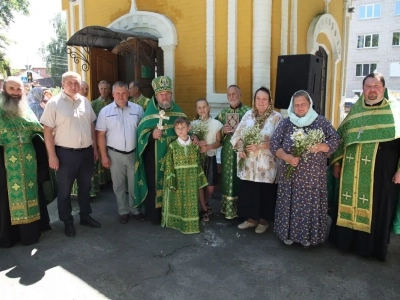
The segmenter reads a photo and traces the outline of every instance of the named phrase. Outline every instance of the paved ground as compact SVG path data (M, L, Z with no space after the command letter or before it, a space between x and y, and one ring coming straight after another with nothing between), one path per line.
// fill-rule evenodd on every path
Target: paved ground
M295 245L285 247L270 230L259 236L250 229L242 231L236 228L237 221L228 221L218 214L213 215L210 222L203 225L201 235L184 235L174 230L132 220L126 225L119 224L114 197L111 190L103 190L100 196L92 202L94 218L102 223L103 229L93 229L80 226L76 220L77 237L71 239L64 236L62 223L58 221L55 202L49 206L53 230L45 234L37 245L26 247L18 245L10 249L0 249L0 299L205 299L393 299L400 299L400 237L394 235L389 250L388 261L384 263L360 258L351 254L342 253L333 248L329 244L307 250ZM214 207L220 206L218 200L213 200Z

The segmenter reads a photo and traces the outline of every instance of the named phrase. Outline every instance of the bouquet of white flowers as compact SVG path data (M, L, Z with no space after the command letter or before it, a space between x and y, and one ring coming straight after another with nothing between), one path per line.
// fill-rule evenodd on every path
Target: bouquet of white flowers
M323 142L325 139L325 135L321 129L315 129L305 130L301 128L297 128L292 134L290 138L293 142L293 151L292 155L295 157L302 157L306 162L307 158L306 154L310 153L310 147L316 144ZM286 174L285 179L289 179L290 175L295 171L295 167L289 164Z
M199 140L199 141L204 140L205 140L208 133L208 127L207 120L205 120L202 118L198 119L200 120L196 120L191 123L191 130L192 134L196 135Z
M190 130L192 134L196 135L199 141L203 141L206 139L208 132L208 126L207 119L200 117L200 119L195 121L191 122L191 130ZM200 164L203 165L206 159L206 153L200 153Z
M258 125L253 125L255 126L248 127L243 130L241 135L242 145L242 151L246 153L246 155L250 155L249 154L246 149L248 145L256 145L261 143L262 139L261 130L260 130ZM240 158L239 163L238 161L238 166L241 171L244 169L245 165L245 158Z

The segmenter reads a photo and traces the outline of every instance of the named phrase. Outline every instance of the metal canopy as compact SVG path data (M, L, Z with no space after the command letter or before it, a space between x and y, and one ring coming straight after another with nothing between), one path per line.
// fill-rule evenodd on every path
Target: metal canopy
M140 60L138 49L144 47L137 47L137 49L133 49L130 45L128 40L135 38L141 42L146 42L151 45L157 45L158 41L158 38L150 34L146 33L122 30L111 29L99 26L88 26L75 33L67 42L65 51L71 58L75 64L81 63L81 67L83 71L88 71L90 66L89 57L90 48L99 48L110 51L118 45L125 44L129 46L129 51L124 50L124 53L130 52L135 54L138 58Z
M79 46L87 48L95 47L98 48L106 49L111 51L112 49L123 41L129 38L136 38L146 40L158 41L158 38L152 35L145 33L131 31L111 29L105 27L97 26L88 26L78 31L67 41L66 46Z

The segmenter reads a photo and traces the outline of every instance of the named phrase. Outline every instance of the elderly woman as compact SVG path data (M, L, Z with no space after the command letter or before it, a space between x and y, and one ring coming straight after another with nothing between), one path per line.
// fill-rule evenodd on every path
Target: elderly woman
M41 87L33 87L35 88L31 89L27 96L27 99L30 107L38 119L39 121L44 111L45 106L47 102L52 96L50 90L44 89Z
M278 112L274 111L270 92L266 87L261 87L255 92L252 110L246 112L234 133L231 139L232 146L238 151L238 167L237 176L241 179L238 200L238 215L246 220L237 226L240 230L256 226L255 233L264 233L268 227L268 221L273 221L276 197L277 186L275 183L275 179L277 171L277 160L270 151L269 140L282 118Z
M274 231L285 244L290 245L294 242L299 243L306 247L324 242L326 237L327 225L327 157L337 149L339 142L339 137L335 130L326 118L317 114L312 108L313 102L309 95L306 91L298 91L293 95L288 110L289 117L282 121L272 136L270 144L271 152L281 159L278 181L278 193L275 216ZM294 156L294 146L293 133L299 129L303 129L306 134L318 129L323 132L322 141L311 146L305 154L298 156ZM289 177L287 173L289 167L295 169Z

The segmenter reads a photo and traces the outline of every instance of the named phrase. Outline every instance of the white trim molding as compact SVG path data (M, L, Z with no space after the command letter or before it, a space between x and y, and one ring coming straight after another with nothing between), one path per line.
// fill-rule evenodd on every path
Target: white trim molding
M226 107L228 104L226 93L216 93L215 86L215 0L207 0L206 7L206 63L207 69L206 74L206 97L211 107L211 114L214 115L222 109ZM228 32L227 49L227 86L233 84L237 84L236 80L237 68L237 0L228 0L228 17L227 28Z
M252 89L253 93L262 86L264 86L270 89L271 49L271 40L272 30L271 26L272 22L272 0L253 0L253 51L252 74L253 80Z
M338 72L338 64L341 60L342 42L341 43L340 31L336 21L332 15L328 14L323 14L315 17L312 21L309 27L307 35L307 53L313 54L318 50L320 46L324 46L317 42L318 36L320 33L324 33L327 37L331 45L332 53L332 69L327 75L327 81L330 76L330 82L332 82L331 95L332 104L331 114L329 118L330 120L334 121L335 111L336 107L339 107L340 103L340 98L339 102L336 96L336 92L339 73Z
M164 15L146 11L137 11L135 1L132 1L131 11L127 14L122 16L111 23L107 27L111 29L123 30L137 32L152 34L158 38L158 45L164 50L164 75L169 76L173 82L173 91L175 86L175 49L178 43L177 31L174 24Z

